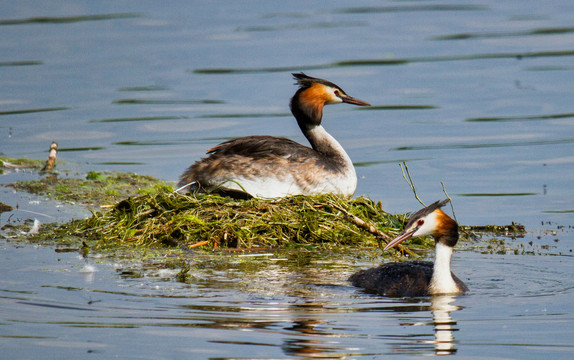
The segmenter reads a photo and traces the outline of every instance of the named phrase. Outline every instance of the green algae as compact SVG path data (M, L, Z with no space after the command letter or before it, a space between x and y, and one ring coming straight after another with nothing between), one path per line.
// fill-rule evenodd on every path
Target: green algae
M16 169L21 169L38 170L42 168L45 162L41 160L34 160L22 158L12 158L0 156L0 174L4 174L5 171Z
M161 191L173 191L168 183L149 176L130 173L108 172L98 172L90 171L85 178L62 177L55 174L51 174L40 179L20 181L4 185L16 190L38 195L46 196L51 199L60 201L76 203L85 206L98 207L104 204L112 204L126 197Z

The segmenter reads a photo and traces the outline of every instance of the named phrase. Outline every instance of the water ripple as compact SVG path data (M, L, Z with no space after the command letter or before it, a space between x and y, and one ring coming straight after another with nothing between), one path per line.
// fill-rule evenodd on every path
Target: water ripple
M561 113L557 114L538 115L516 116L509 116L503 117L505 116L495 117L487 117L469 118L464 121L471 122L501 122L514 121L537 120L542 120L557 119L570 118L574 117L574 113Z
M49 107L51 108L46 108L26 109L16 110L4 111L0 111L0 116L5 115L12 115L23 114L40 112L59 111L63 110L67 110L70 108L68 107Z
M259 68L205 68L192 70L191 72L199 74L218 74L241 73L254 73L285 72L323 69L339 67L378 66L387 66L402 65L412 63L437 62L469 61L476 60L505 59L517 59L547 57L551 57L574 56L574 49L568 49L566 50L543 51L521 52L495 53L472 54L466 55L453 55L422 57L402 58L367 59L345 60L324 64L290 66Z
M149 99L151 100L137 99L121 99L117 100L114 100L113 103L122 105L145 104L163 105L176 104L222 104L225 102L221 100L204 99L194 100L157 100Z
M91 120L88 122L93 123L109 123L124 122L147 121L152 121L173 120L186 119L189 117L181 116L152 116L148 117L141 117L119 118L113 118L105 119Z
M441 41L448 40L462 40L473 39L496 38L528 36L551 35L559 35L574 32L574 27L554 27L550 28L542 28L524 31L499 32L479 33L463 33L435 36L430 38L430 40L437 40Z
M416 4L418 5L406 6L387 6L365 7L352 7L333 10L328 12L338 14L362 14L366 13L370 14L375 13L390 13L403 12L448 11L481 11L488 10L489 7L482 5L474 5L470 4L466 5L456 4L449 5L445 4L443 5L439 4L435 5L426 5Z
M525 192L521 193L520 192L516 192L514 193L463 193L457 194L458 196L467 197L492 197L511 196L527 196L538 195L538 193Z
M574 138L565 138L563 139L537 140L520 142L489 143L471 144L450 144L432 145L410 146L404 146L390 149L396 151L413 150L425 150L448 149L466 149L483 148L506 147L524 146L545 145L553 145L574 143Z
M210 114L206 115L198 116L198 118L255 118L278 117L287 117L292 115L289 113L233 113L229 114Z
M398 104L396 105L384 105L364 107L356 108L356 110L363 111L368 111L389 110L422 110L437 109L440 107L433 105L402 105Z
M280 31L297 30L320 29L320 28L327 29L332 28L351 27L355 27L366 26L369 24L365 22L319 22L315 23L304 24L298 23L291 24L269 25L264 25L242 26L237 28L237 31L257 32L264 31Z
M138 13L113 13L111 14L89 15L66 16L52 17L34 17L19 19L0 20L0 25L13 25L46 23L51 24L74 23L78 22L108 20L118 19L135 18L143 16Z
M41 61L6 61L4 62L0 62L0 67L7 66L26 66L37 65L41 65L44 63Z

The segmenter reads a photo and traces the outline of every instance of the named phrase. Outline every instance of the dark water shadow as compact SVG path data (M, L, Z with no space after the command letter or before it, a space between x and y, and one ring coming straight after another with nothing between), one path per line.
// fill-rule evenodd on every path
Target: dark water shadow
M560 35L574 32L574 27L555 27L551 28L544 28L522 31L517 31L481 33L462 33L436 36L428 38L431 40L443 41L448 40L458 40L481 39L516 37L550 35Z
M342 28L349 27L365 27L369 25L367 22L360 22L356 21L352 22L349 21L345 22L319 22L304 24L306 23L282 24L276 25L242 26L237 28L236 31L254 32L273 31L285 31L294 30L301 31L299 30L320 29Z
M489 6L469 4L419 4L412 5L386 6L350 7L325 11L326 13L339 14L366 14L387 13L410 12L426 12L433 11L431 12L456 11L482 11L489 10Z
M539 193L525 192L515 192L513 193L461 193L457 194L457 196L466 197L500 197L519 196L532 196L539 195Z
M205 119L218 118L256 118L279 117L288 117L292 116L291 113L232 113L228 114L212 114L202 115L195 118Z
M142 165L147 163L141 162L129 162L111 161L107 161L105 162L93 162L93 164L100 165L118 165L123 166L130 165Z
M529 66L524 68L525 71L570 71L574 70L574 66L568 66L564 65L558 66L548 65L544 65L542 66Z
M104 147L73 147L67 148L59 147L58 150L58 152L74 152L93 151L102 150L106 148Z
M15 115L33 113L44 112L59 111L71 109L68 107L50 107L48 108L44 108L26 109L14 110L4 111L0 111L0 116L7 115Z
M540 140L517 142L491 143L469 144L450 144L432 145L410 146L403 146L389 149L393 151L418 150L430 150L463 149L489 148L504 147L530 146L543 145L553 145L574 143L574 138L566 138L562 139Z
M557 114L537 115L506 116L494 117L487 117L469 118L464 121L471 122L501 122L518 121L541 120L548 120L568 118L574 118L574 113L561 113Z
M150 85L152 86L140 86L124 87L117 89L117 91L124 92L138 92L159 91L164 91L169 90L169 87Z
M0 26L5 25L39 24L61 24L82 22L89 21L96 21L120 19L138 18L143 16L139 13L113 13L111 14L89 15L66 16L52 17L33 17L21 19L16 19L0 20Z
M113 145L126 146L159 146L174 145L180 143L179 141L163 141L158 140L154 141L124 141L114 142Z
M189 104L224 104L225 102L221 100L206 99L190 100L157 100L149 99L151 100L137 99L119 99L113 101L112 104L127 105L139 105L143 104L150 105L148 104L159 105L166 105Z
M555 51L543 51L521 52L471 54L467 55L454 55L406 58L365 59L351 60L344 60L331 63L322 64L274 67L260 68L206 68L190 70L190 72L198 74L218 74L241 73L258 73L281 72L289 72L307 70L325 69L339 67L381 66L390 66L403 65L411 63L446 62L501 59L518 59L548 57L553 57L574 56L574 50L557 50Z
M147 122L152 121L175 120L186 119L190 118L186 116L152 116L150 117L141 117L119 118L112 118L106 119L90 120L89 123L113 123L132 122L145 121Z
M26 66L41 65L45 64L41 61L3 61L5 62L0 62L0 67L2 67L7 66L5 67L12 66Z
M268 13L260 17L265 19L274 18L308 18L320 15L327 15L331 14L338 15L375 14L401 13L410 12L425 12L480 11L490 10L489 6L469 4L468 5L460 4L421 4L420 2L414 5L371 6L344 7L335 9L327 8L314 11L300 12L288 12Z
M439 106L431 105L422 105L424 104L416 105L418 104L404 105L397 104L395 105L378 105L366 107L358 107L353 109L363 111L377 111L384 110L382 111L391 110L424 110L439 109Z

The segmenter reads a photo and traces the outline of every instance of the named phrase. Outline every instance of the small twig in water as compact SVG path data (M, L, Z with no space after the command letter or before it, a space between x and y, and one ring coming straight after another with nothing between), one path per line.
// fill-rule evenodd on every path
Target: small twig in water
M329 202L329 205L338 210L342 212L347 218L351 222L361 228L369 232L374 235L378 236L384 239L388 244L392 239L391 237L383 233L370 224L353 214L349 212L335 203Z
M342 212L346 216L347 220L354 224L358 227L362 229L367 231L372 234L383 239L388 244L392 239L391 237L385 234L360 218L353 214L352 214L340 206L332 202L327 203L334 208ZM403 253L407 253L411 255L415 255L413 252L401 245L399 245L395 248L399 251Z
M454 209L453 203L451 198L448 194L446 190L445 185L443 181L441 181L441 185L442 185L443 192L449 200L454 219L458 224L458 222Z
M405 161L403 161L402 164L399 164L401 168L403 177L413 192L415 197L422 205L426 207L426 206L423 201L419 198L413 181Z

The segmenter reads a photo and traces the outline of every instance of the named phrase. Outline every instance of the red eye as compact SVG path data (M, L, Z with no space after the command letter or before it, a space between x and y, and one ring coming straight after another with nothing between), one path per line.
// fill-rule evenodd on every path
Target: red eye
M418 226L422 226L424 224L424 220L423 219L419 219L421 220L418 220L417 224Z
M337 97L340 97L340 92L337 90L335 90L334 93Z

